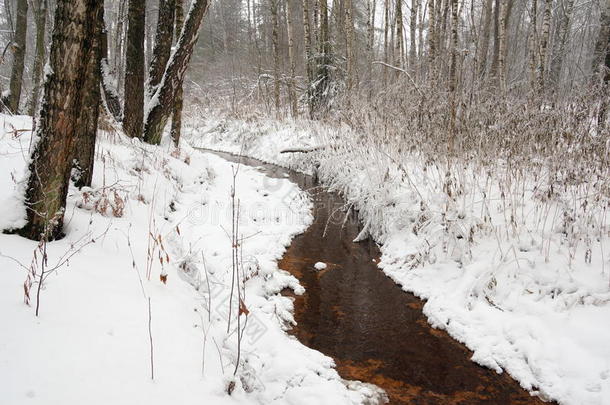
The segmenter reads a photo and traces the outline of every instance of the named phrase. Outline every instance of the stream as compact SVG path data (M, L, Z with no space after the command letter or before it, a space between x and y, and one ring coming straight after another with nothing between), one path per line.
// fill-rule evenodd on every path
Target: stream
M266 175L275 178L288 178L309 193L314 203L314 222L304 233L296 237L278 266L296 276L307 292L299 297L286 290L284 294L294 297L296 327L290 332L304 344L333 358L341 378L372 383L385 390L392 404L543 404L542 400L532 396L506 373L500 374L476 364L470 360L472 353L463 345L454 340L444 331L431 328L422 312L424 301L404 291L376 266L381 254L376 244L369 240L358 243L352 243L362 227L353 213L348 216L341 208L344 204L340 196L315 186L311 177L250 158L236 156L225 153L212 152L227 160L256 167ZM327 268L320 271L313 268L316 262L326 262Z

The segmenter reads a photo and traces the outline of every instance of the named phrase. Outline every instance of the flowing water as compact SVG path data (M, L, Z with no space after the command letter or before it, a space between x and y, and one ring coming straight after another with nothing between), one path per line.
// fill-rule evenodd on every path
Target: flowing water
M346 218L341 197L314 186L311 177L252 159L221 153L216 153L225 159L256 167L270 177L288 178L309 192L314 202L314 223L301 235L295 238L279 265L299 279L306 290L304 295L294 296L296 326L291 332L304 344L335 359L339 374L344 378L376 384L386 391L392 404L542 404L541 399L531 396L505 373L500 374L469 361L471 352L444 332L430 327L422 313L423 301L401 289L376 266L380 253L375 243L369 241L353 243L361 227L352 214ZM318 272L314 267L315 262L326 262L327 268Z

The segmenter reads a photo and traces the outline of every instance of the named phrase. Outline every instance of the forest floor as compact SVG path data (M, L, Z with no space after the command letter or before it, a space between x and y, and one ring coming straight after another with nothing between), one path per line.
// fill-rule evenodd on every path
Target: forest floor
M332 359L302 345L284 331L293 323L293 300L278 293L288 288L300 295L304 291L295 278L276 265L293 237L307 228L311 220L311 203L303 191L286 179L270 179L255 169L231 163L211 154L198 152L186 146L179 153L169 146L151 147L113 132L103 132L97 146L93 187L80 190L70 187L66 209L65 238L42 245L11 234L0 234L0 320L0 402L4 405L39 404L130 404L205 403L222 404L269 403L312 404L360 404L381 395L376 387L342 380L334 369ZM29 157L31 117L0 116L0 206L4 207L0 222L1 229L17 228L24 223L23 185ZM235 172L235 199L240 211L238 256L241 263L232 296L232 190ZM237 287L243 301L238 329L236 314L238 310ZM24 284L29 282L30 305L24 305ZM233 376L239 353L238 377ZM34 315L39 298L39 317ZM41 273L44 281L38 290ZM238 350L239 329L242 337Z
M431 326L444 330L473 351L472 360L499 373L507 372L530 392L565 405L604 405L610 403L610 271L607 211L590 221L601 220L587 228L580 225L577 206L569 190L550 199L541 196L537 184L526 176L520 196L505 196L493 177L485 184L486 174L466 173L463 178L483 178L483 185L464 182L464 197L456 201L443 201L432 186L440 175L432 170L422 172L414 162L405 161L400 168L384 152L360 147L357 142L315 153L279 153L288 148L310 150L340 142L350 134L315 123L250 119L215 118L206 112L209 119L191 122L186 137L193 146L238 153L304 172L316 172L322 183L341 193L346 200L345 210L356 209L365 229L356 239L373 238L382 246L380 268L404 290L424 299L423 311ZM507 206L521 214L518 224L512 224ZM478 216L480 211L486 213L483 219Z

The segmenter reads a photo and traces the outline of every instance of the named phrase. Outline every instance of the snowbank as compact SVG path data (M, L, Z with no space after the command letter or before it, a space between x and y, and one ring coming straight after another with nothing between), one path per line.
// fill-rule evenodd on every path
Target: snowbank
M81 190L69 188L64 239L43 246L15 235L0 234L0 320L0 403L5 404L165 404L224 403L357 404L379 395L373 387L342 381L334 369L332 359L307 348L282 330L292 324L292 300L278 294L284 287L303 293L296 279L277 268L277 262L293 236L303 231L311 221L310 202L304 193L286 179L268 189L263 175L253 168L236 166L210 154L197 152L187 147L179 152L167 147L152 147L115 133L102 133L97 147L93 188ZM31 123L29 117L0 117L0 204L4 209L0 224L3 229L23 225L24 209L19 197L27 160ZM237 297L232 295L231 192L233 173L237 170L235 195L240 205L240 259L239 280L235 283L243 298L239 333L237 329ZM24 304L24 283L34 269L30 306ZM38 280L43 269L47 271L40 293L40 317L35 317ZM237 378L232 377L238 357L237 335L242 334ZM44 249L48 258L46 266L41 262Z
M324 129L321 123L223 120L211 119L191 129L190 142L195 146L237 152L307 172L314 167L323 183L342 194L358 210L364 226L363 236L371 236L383 245L380 268L405 289L427 300L423 309L433 327L445 329L474 352L472 360L500 372L506 370L527 390L568 405L601 405L610 403L610 245L606 196L595 193L595 179L584 179L580 184L568 179L550 179L543 167L538 171L514 171L509 162L495 162L485 169L465 162L452 163L450 172L414 153L401 153L378 134L364 136L344 128ZM311 153L278 154L285 148L311 148L333 145Z

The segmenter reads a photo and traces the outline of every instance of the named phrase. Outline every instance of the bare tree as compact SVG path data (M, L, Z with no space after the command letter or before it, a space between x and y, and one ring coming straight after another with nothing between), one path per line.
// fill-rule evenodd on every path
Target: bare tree
M183 82L186 71L199 35L199 31L202 21L208 10L209 6L209 0L193 0L182 31L175 50L172 54L165 71L161 84L152 97L149 105L147 109L148 113L145 120L144 131L144 138L146 142L154 144L160 144L162 132L172 112L176 95Z

